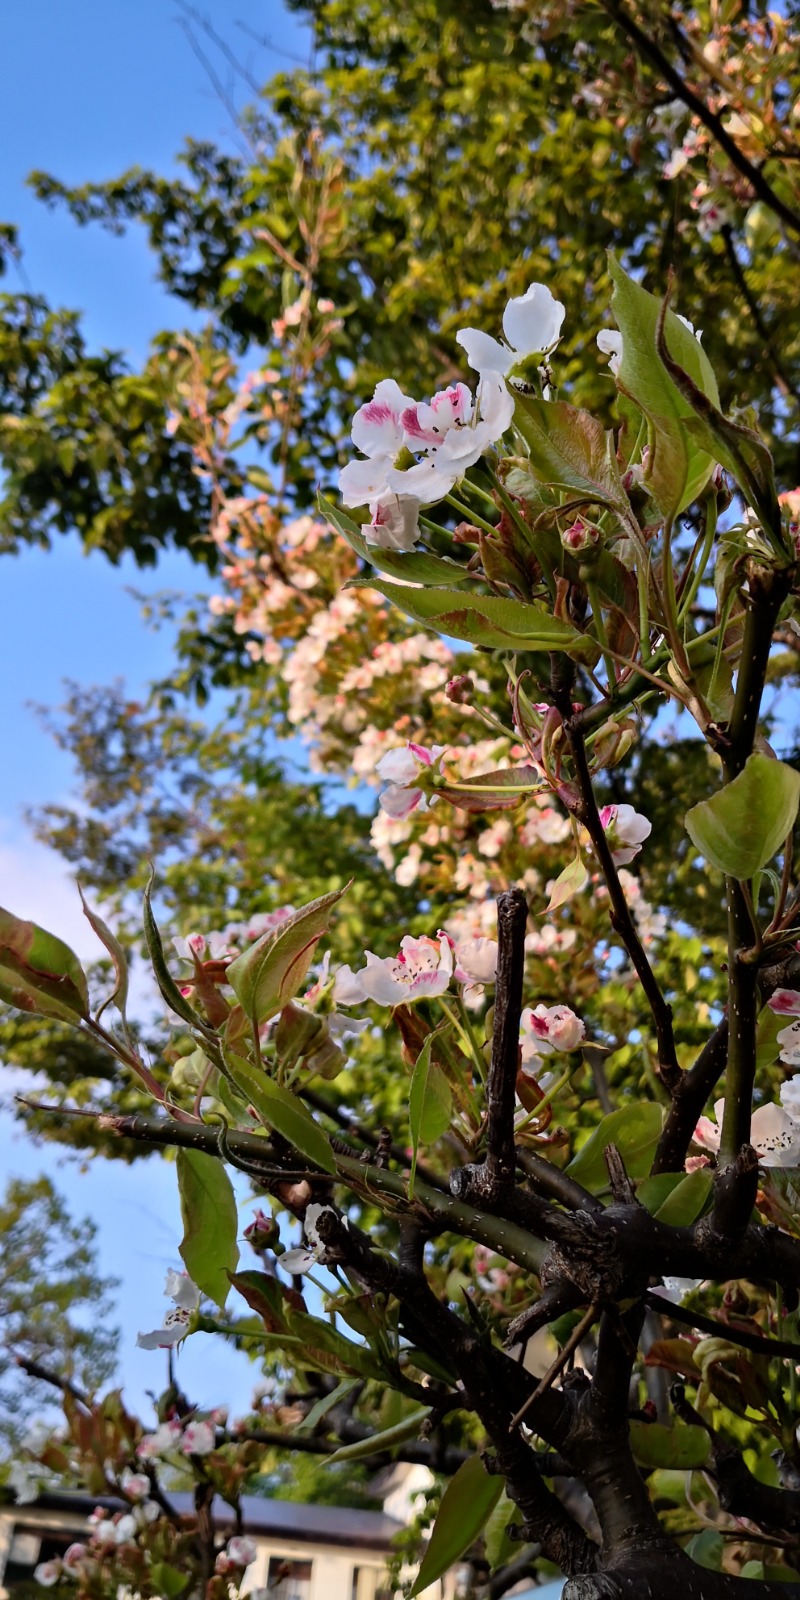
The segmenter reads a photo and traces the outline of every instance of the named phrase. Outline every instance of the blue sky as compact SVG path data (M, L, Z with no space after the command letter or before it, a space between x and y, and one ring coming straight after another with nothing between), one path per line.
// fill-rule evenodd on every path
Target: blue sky
M185 137L207 138L232 147L231 121L182 28L180 7L171 0L137 0L136 4L108 4L108 0L42 1L11 7L4 18L4 81L0 107L0 219L18 225L24 254L22 276L12 267L2 288L40 291L54 304L82 310L89 342L129 352L132 362L142 359L151 336L165 325L187 323L186 308L171 301L157 282L143 233L114 238L97 228L79 229L66 215L38 203L24 183L30 170L42 169L72 183L112 178L136 163L169 175ZM146 629L126 588L199 590L200 575L183 556L168 555L155 573L139 573L131 562L113 569L101 556L84 557L76 541L61 538L50 553L28 550L0 562L0 680L3 684L4 761L0 773L0 902L69 939L82 956L96 954L72 885L57 858L31 841L21 815L23 806L66 797L72 780L69 763L40 727L28 703L59 704L65 677L89 684L123 677L134 693L167 669L170 658L170 637ZM55 1178L77 1214L90 1213L100 1224L101 1266L124 1280L118 1295L118 1317L123 1326L121 1372L130 1402L146 1406L145 1392L162 1387L162 1357L135 1350L136 1330L160 1325L164 1271L178 1265L179 1218L173 1168L159 1160L129 1169L96 1160L85 1170L59 1153ZM304 58L308 42L277 0L213 0L213 26L260 82L290 64L283 52ZM181 1378L196 1401L245 1405L255 1374L246 1361L198 1335L181 1357ZM53 1147L31 1146L7 1113L0 1113L4 1172L28 1177L53 1168ZM258 46L238 24L272 43ZM215 58L226 88L230 72Z

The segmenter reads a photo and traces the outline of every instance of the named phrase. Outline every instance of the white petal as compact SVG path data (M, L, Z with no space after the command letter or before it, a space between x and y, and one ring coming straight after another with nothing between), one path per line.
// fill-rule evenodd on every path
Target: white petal
M318 1258L317 1252L302 1247L289 1250L279 1257L280 1264L285 1271L293 1275L302 1275L308 1272L317 1264Z
M520 356L546 352L552 348L559 339L565 312L564 306L555 299L546 285L533 283L523 296L513 298L508 302L503 315L503 332L514 351Z
M757 1150L764 1166L785 1167L794 1167L800 1164L800 1127L782 1106L769 1104L760 1107L754 1112L751 1123L751 1141Z
M345 506L352 508L361 506L377 500L387 492L387 479L393 463L393 454L381 454L369 459L351 461L340 472L338 481L339 491Z
M514 399L500 374L489 373L482 377L478 391L478 402L481 418L492 431L491 436L493 440L500 438L510 425L514 414Z
M351 428L351 436L357 448L370 457L381 455L395 455L403 444L403 428L400 419L403 410L414 406L414 401L404 394L394 379L387 379L377 383L372 400L363 405L356 413Z
M389 492L370 504L371 522L363 526L363 533L368 545L401 553L407 553L413 550L420 536L419 519L420 502L411 495L399 495Z
M395 1006L408 999L410 986L394 978L388 968L391 963L385 963L367 951L368 966L361 975L364 992L371 999L380 1005Z
M380 808L391 818L396 821L401 821L410 815L414 810L419 808L424 799L423 793L420 789L407 787L403 785L390 784L381 794L379 798Z
M597 344L601 353L609 356L609 367L612 373L616 375L619 369L623 353L623 345L622 334L616 330L604 329L597 336Z
M435 504L451 492L462 471L448 468L441 449L407 470L390 468L387 473L387 488L399 494L414 496L423 505ZM442 465L436 465L441 459Z
M376 772L385 781L396 784L407 785L415 780L422 764L407 745L386 751L376 765Z
M514 354L496 339L480 330L465 327L457 332L456 341L465 351L469 365L481 374L487 373L506 374L514 363Z
M362 1003L366 997L361 982L361 975L353 971L349 965L344 965L336 972L334 981L333 996L334 1002L339 1005L349 1006Z
M186 1324L182 1323L163 1327L148 1333L138 1333L136 1342L138 1347L147 1350L153 1350L169 1347L177 1343L185 1336L187 1331Z
M169 1297L173 1299L176 1305L183 1310L190 1311L196 1310L200 1303L200 1291L188 1275L171 1269L167 1272L164 1292Z

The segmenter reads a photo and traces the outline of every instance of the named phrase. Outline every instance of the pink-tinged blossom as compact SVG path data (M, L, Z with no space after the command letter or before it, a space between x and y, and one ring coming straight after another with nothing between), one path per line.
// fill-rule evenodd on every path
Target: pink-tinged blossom
M455 965L454 976L457 982L472 985L486 985L495 981L497 967L498 945L496 940L484 937L478 937L457 942L454 949Z
M132 1472L129 1468L125 1468L120 1481L123 1489L129 1498L137 1502L144 1500L148 1497L151 1487L150 1480L145 1474Z
M193 961L194 957L200 960L232 960L237 953L227 932L212 932L207 935L193 933L184 938L173 938L172 942L178 956L184 960Z
M142 1460L157 1459L175 1448L182 1433L181 1423L175 1419L161 1424L152 1434L144 1435L137 1446L137 1456Z
M63 1565L66 1573L73 1576L80 1575L81 1571L92 1565L92 1558L85 1543L75 1542L68 1546L63 1555Z
M58 1583L62 1575L62 1563L58 1558L36 1565L33 1574L34 1579L40 1586L51 1587Z
M768 1001L769 1008L774 1012L780 1015L788 1015L800 1017L800 990L778 988Z
M465 474L507 430L513 418L514 402L502 378L492 371L481 379L471 420L466 424L455 422L444 430L439 444L425 446L428 453L415 465L406 469L392 468L387 475L387 486L400 494L414 495L422 505L434 504L447 496ZM431 409L440 397L434 396Z
M578 1048L585 1036L585 1024L568 1006L559 1005L548 1007L540 1004L535 1009L527 1008L522 1012L520 1027L520 1040L522 1063L526 1066L534 1064L537 1059L557 1051L569 1052Z
M532 356L543 356L552 351L560 338L565 309L553 296L547 286L534 282L523 295L509 300L503 314L503 330L507 343L503 344L483 331L472 328L459 329L455 338L465 351L470 366L481 374L494 373L505 376L519 363Z
M610 845L614 863L618 866L627 865L640 851L643 843L649 836L652 830L650 821L627 804L604 806L599 813L600 819Z
M446 747L435 745L427 747L409 741L406 745L386 752L376 764L377 775L389 785L380 796L380 807L394 820L402 820L410 815L415 809L426 810L428 802L422 790L416 786L416 781L423 770L433 767L445 752Z
M420 536L419 521L420 501L413 496L387 491L370 504L370 522L363 525L362 531L367 544L373 547L406 554L413 550Z
M379 1004L393 1007L444 994L449 986L454 967L452 943L445 934L436 939L426 936L416 939L407 934L401 942L400 951L396 957L380 958L372 952L366 952L366 967L355 973L346 968L349 989L354 997L349 1003L358 1003L355 996L361 1001L370 999ZM344 1002L334 989L334 996L338 1003Z
M204 1420L189 1422L184 1429L180 1442L180 1449L184 1454L202 1456L208 1455L215 1449L216 1441L216 1432L213 1424Z
M136 1346L149 1350L167 1348L180 1342L187 1334L192 1315L199 1308L200 1292L188 1275L170 1270L167 1274L164 1293L175 1302L173 1309L167 1313L162 1327L147 1333L138 1333Z
M757 1151L762 1165L783 1168L800 1167L800 1123L781 1105L770 1103L759 1107L754 1111L751 1120L750 1141ZM719 1152L724 1113L724 1099L719 1099L714 1106L714 1118L701 1117L694 1131L694 1141L703 1148L715 1152Z
M473 411L473 398L470 390L464 383L458 383L450 388L437 392L428 404L422 402L409 406L402 414L405 444L413 451L440 446L447 431L457 426L462 427L471 423Z
M416 403L403 393L394 379L385 379L377 384L372 400L358 408L351 427L351 437L365 459L350 461L339 475L339 489L345 506L355 507L378 500L388 490L387 475L403 445L404 439L402 414Z
M246 1568L256 1559L257 1547L254 1541L248 1537L239 1535L230 1539L224 1551L219 1553L216 1563L216 1570L225 1574L237 1569L241 1570Z

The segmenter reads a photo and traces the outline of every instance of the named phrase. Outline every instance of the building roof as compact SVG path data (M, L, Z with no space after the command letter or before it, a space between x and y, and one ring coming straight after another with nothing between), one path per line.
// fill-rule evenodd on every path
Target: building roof
M403 1526L400 1521L382 1512L334 1506L322 1506L284 1501L253 1495L244 1495L241 1501L244 1529L252 1535L330 1545L340 1545L385 1550ZM107 1496L94 1497L78 1492L54 1492L43 1493L36 1502L36 1508L56 1510L89 1515L97 1504L113 1509L122 1509L122 1502ZM189 1492L167 1493L168 1502L179 1514L192 1515L194 1508L193 1496ZM221 1527L236 1521L231 1507L217 1495L213 1503L214 1522Z

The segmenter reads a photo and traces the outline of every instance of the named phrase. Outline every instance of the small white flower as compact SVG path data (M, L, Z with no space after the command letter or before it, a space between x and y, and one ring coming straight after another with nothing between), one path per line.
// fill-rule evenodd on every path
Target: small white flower
M783 1168L800 1167L800 1123L782 1106L770 1103L759 1107L754 1111L751 1121L750 1140L757 1151L762 1165ZM724 1099L719 1099L714 1106L715 1121L703 1116L697 1124L693 1137L696 1143L715 1152L719 1152L724 1113Z
M627 865L640 851L643 843L649 836L652 830L652 825L647 818L635 811L633 807L627 804L605 806L599 811L600 819L611 848L612 858L616 866Z
M149 1478L144 1473L135 1473L126 1467L121 1476L120 1483L126 1494L133 1500L138 1502L146 1499L150 1492L151 1486Z
M119 1518L115 1525L115 1537L118 1544L126 1543L135 1539L138 1529L137 1520L132 1514L128 1513Z
M365 996L381 1005L396 1006L444 994L448 988L453 971L453 952L448 937L442 936L437 941L427 936L416 939L408 935L401 940L401 947L397 957L383 959L371 952L366 952L366 966L358 975Z
M376 548L407 554L414 549L420 536L419 521L420 502L415 497L387 491L370 504L371 521L361 528L367 544Z
M424 770L433 766L445 752L446 747L435 745L428 747L409 741L405 746L387 751L377 763L376 768L379 777L389 785L380 796L380 808L395 820L403 820L415 810L426 810L429 804L422 789L415 785L420 773Z
M529 286L524 295L510 299L503 314L503 330L507 342L506 346L480 330L469 328L459 330L455 338L465 351L469 365L482 374L493 373L505 376L519 363L532 356L542 356L550 353L559 341L565 310L544 284L534 283Z
M201 1420L188 1423L184 1429L180 1442L180 1449L184 1454L202 1456L209 1454L215 1449L216 1441L214 1426L209 1422Z
M12 1462L8 1475L8 1484L15 1494L17 1504L31 1503L37 1499L40 1486L40 1470L24 1460L17 1459Z
M148 1333L138 1333L136 1346L149 1350L169 1347L180 1342L186 1335L192 1314L200 1305L200 1292L187 1274L169 1270L166 1277L164 1293L174 1301L174 1308L165 1315L163 1326Z
M137 1446L137 1456L144 1461L160 1457L174 1449L181 1435L182 1427L179 1421L173 1420L161 1424L152 1434L144 1435Z
M257 1547L253 1540L245 1536L235 1536L229 1540L225 1550L230 1561L237 1567L246 1568L256 1559Z
M496 975L498 951L497 941L483 936L459 941L455 947L455 977L458 982L469 984L486 984L494 982Z
M354 443L366 459L350 461L342 470L339 477L339 489L344 505L351 507L376 502L388 492L387 475L404 443L402 414L416 403L409 397L404 395L395 380L387 379L378 383L372 399L360 408L353 420L350 433Z
M35 1566L33 1576L35 1581L42 1586L49 1587L56 1585L62 1574L62 1564L60 1560L54 1559Z

